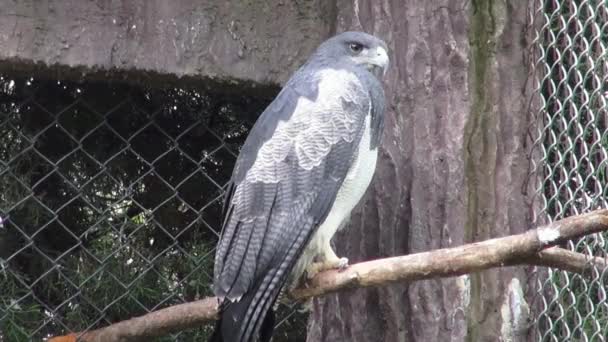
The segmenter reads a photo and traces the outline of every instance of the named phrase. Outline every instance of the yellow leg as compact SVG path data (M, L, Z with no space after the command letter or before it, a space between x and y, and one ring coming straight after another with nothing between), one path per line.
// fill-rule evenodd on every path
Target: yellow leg
M314 262L308 266L306 271L308 279L312 279L315 275L322 271L333 269L343 270L348 267L348 258L344 257L340 258L336 255L328 241L325 245L320 258L322 260L318 262Z

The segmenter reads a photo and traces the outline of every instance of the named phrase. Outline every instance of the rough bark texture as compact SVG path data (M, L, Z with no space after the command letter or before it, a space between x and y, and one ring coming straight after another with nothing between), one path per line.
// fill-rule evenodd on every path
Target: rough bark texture
M187 0L175 1L153 0L113 1L52 0L0 0L0 71L17 67L30 69L38 63L37 71L92 73L102 71L129 71L129 77L140 77L164 75L211 78L221 81L252 81L262 83L282 83L289 75L330 32L335 14L334 3L322 0L304 1L279 0L275 1L241 1Z
M389 109L382 153L373 187L345 231L337 240L339 254L348 256L353 262L387 256L420 252L520 232L530 226L530 219L525 186L527 174L525 135L528 125L526 83L526 5L503 1L397 1L338 1L338 30L361 29L385 38L391 49L392 64L387 82ZM525 269L508 268L449 279L427 281L342 293L317 300L310 324L308 341L496 341L523 341L528 326L527 307L522 291L525 287Z

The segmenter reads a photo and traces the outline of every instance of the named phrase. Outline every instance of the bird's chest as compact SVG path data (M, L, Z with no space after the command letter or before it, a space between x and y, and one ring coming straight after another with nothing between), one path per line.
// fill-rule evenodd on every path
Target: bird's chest
M331 239L349 216L354 207L356 206L365 193L372 179L375 170L377 158L377 148L370 149L371 131L371 118L368 114L364 124L365 129L359 144L355 158L340 188L337 193L336 198L326 218L316 231L307 245L291 273L291 285L295 285L302 274L309 264L313 262L316 257L324 254L329 247L329 243Z
M353 209L359 202L365 193L372 179L376 167L377 157L377 148L370 149L371 131L371 118L369 114L365 121L365 130L360 141L358 148L358 152L336 196L336 198L328 215L324 222L318 228L309 245L310 252L314 252L321 249L323 244L332 238L335 233L343 224L350 214Z
M373 149L369 149L369 139L364 139L359 147L359 153L355 161L351 167L340 189L337 193L336 200L329 215L339 216L340 224L345 220L350 213L359 202L365 193L370 184L375 170L377 159L377 148ZM324 223L329 223L327 219Z

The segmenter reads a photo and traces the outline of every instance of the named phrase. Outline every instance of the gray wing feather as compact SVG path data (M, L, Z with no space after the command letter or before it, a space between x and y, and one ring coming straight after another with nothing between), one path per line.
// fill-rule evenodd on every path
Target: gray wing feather
M255 284L259 288L253 301L270 305L265 296L271 296L284 280L317 226L325 219L353 159L355 150L361 137L364 118L371 111L370 104L375 96L365 89L368 84L355 74L346 70L331 69L324 74L299 72L288 83L255 124L241 151L234 169L226 210L227 214L215 261L214 289L217 296L237 300ZM264 306L252 305L249 310L264 310Z

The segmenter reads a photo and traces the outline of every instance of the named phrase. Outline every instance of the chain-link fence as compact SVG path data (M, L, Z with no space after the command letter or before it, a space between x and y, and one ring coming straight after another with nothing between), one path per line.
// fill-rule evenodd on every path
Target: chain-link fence
M536 146L540 159L536 164L536 173L539 177L537 188L539 209L536 216L539 221L551 221L596 209L608 207L607 197L608 132L608 109L608 63L606 52L608 45L608 8L605 0L533 0L534 10L533 22L536 35L533 45L535 76L537 80L536 97L538 106ZM608 272L597 269L583 276L553 269L549 269L538 281L539 295L537 329L538 341L604 341L608 339L608 303L607 296ZM607 234L595 234L563 246L581 253L603 257L608 257Z
M161 308L211 295L214 250L220 228L223 187L228 180L239 148L251 124L270 100L241 94L187 89L146 89L128 84L84 81L44 80L3 75L0 82L0 341L31 341L66 332L89 330ZM278 340L298 341L305 335L306 319L291 309L284 307L279 314L283 317L277 334ZM158 340L204 340L211 327L202 327Z

